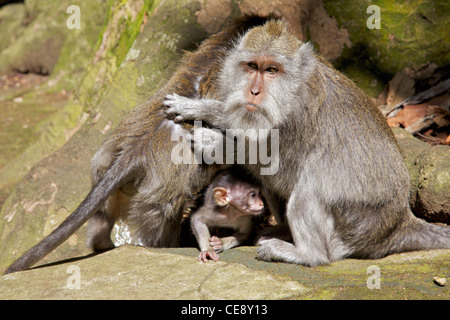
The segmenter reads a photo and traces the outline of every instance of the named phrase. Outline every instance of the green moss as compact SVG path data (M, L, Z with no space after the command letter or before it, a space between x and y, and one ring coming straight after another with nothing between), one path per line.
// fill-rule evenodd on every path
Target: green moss
M63 145L67 140L67 131L78 125L82 110L81 106L71 103L69 103L48 120L46 124L41 125L45 127L40 134L38 139L23 152L12 161L8 162L0 172L0 180L2 185L7 185L19 181L31 167L44 157L55 151Z
M0 52L6 49L13 41L19 37L21 32L23 32L23 28L21 28L21 24L22 20L25 16L25 8L24 4L17 3L19 4L10 4L3 7L0 11L0 28L2 31L2 35L0 38Z
M62 89L69 91L76 89L80 82L86 74L86 66L92 63L93 55L100 45L99 38L104 25L107 21L105 11L108 11L106 1L95 0L97 1L73 1L69 4L74 4L80 6L81 30L74 29L72 30L65 28L65 21L62 22L64 26L65 38L64 44L51 77L55 84L49 87L48 89L56 92ZM66 18L70 15L66 13L62 16Z
M433 284L433 276L444 276L448 274L449 266L447 262L450 256L450 250L419 251L392 255L379 260L349 259L336 262L327 265L313 268L285 263L273 262L266 262L255 260L257 247L238 247L224 252L220 256L221 261L245 265L248 269L262 270L268 273L280 275L287 277L305 286L308 290L301 294L289 297L289 299L340 299L363 300L374 299L378 300L395 299L450 299L449 291ZM367 285L368 278L374 274L368 271L368 266L378 266L380 274L380 287L371 289ZM167 248L155 249L150 251L167 252L189 256L194 256L198 251L191 248Z
M140 32L145 14L154 8L155 1L149 0L144 0L141 2L133 2L124 0L119 2L109 2L108 19L109 25L105 26L104 32L110 33L112 38L112 45L109 45L107 54L116 58L116 65L119 67ZM100 41L104 41L103 37Z
M80 1L73 3L80 6L82 18L82 30L64 30L67 36L53 73L46 85L41 87L40 92L57 93L63 89L67 91L77 88L74 95L65 106L58 106L59 110L39 125L38 135L16 159L6 164L4 169L0 171L0 179L2 186L19 181L30 168L44 157L54 152L67 142L71 132L77 129L83 121L82 117L83 113L96 108L103 95L110 86L118 65L118 55L112 52L94 63L95 49L99 50L102 44L96 42L103 38L98 35L100 30L110 31L103 23L106 6L103 1L94 1L90 2ZM111 36L111 42L106 44L113 48L120 47L121 41L127 41L123 48L124 52L134 41L139 32L144 14L151 5L150 1L144 1L138 12L133 12L131 7L119 13L117 8L127 3L127 1L117 4L113 0L107 4L115 9L106 10L111 14L105 25L111 25L117 17L114 12L121 16L127 16L129 25L124 32L118 32ZM52 7L48 14L52 12L65 13L66 3L60 3L56 9ZM129 88L130 92L135 92L134 87L126 86L127 82L125 81L120 86ZM32 92L23 99L30 98L36 94ZM43 101L38 99L35 104L39 105ZM60 24L66 21L59 17ZM37 15L46 10L39 9ZM136 99L130 99L130 103L134 103ZM134 77L130 82L135 83ZM41 5L50 5L45 2Z
M356 83L356 85L364 91L368 95L372 97L376 97L383 91L384 87L383 82L378 79L377 75L373 74L370 70L359 64L353 64L342 68L341 69L342 72Z
M361 50L366 51L368 59L370 60L372 72L377 73L392 75L406 67L417 67L432 61L440 67L450 64L450 49L449 22L447 14L450 9L450 3L446 1L439 1L421 0L396 2L388 1L381 1L373 2L369 0L353 2L339 0L335 1L323 0L327 12L338 20L340 26L348 29L353 46L343 53L340 63L349 61L358 62ZM375 4L380 7L381 15L381 29L367 29L366 22L370 15L365 12L370 4Z
M80 70L75 71L70 65L70 51L65 48L52 77L53 86L41 88L42 91L60 88L62 77L70 77L73 71L75 88L67 103L39 126L40 134L38 139L16 159L0 171L0 181L2 185L11 182L18 184L2 208L2 214L8 216L14 211L14 205L19 204L13 222L0 225L1 242L8 251L4 254L0 252L0 266L10 263L12 259L42 238L43 234L54 226L48 219L62 221L82 200L89 188L89 160L106 136L105 132L115 127L121 120L126 112L138 104L150 98L152 94L167 82L177 66L181 51L194 49L206 36L206 32L195 22L194 9L198 2L167 0L159 3L157 15L149 10L147 23L140 34L144 11L155 6L149 1L134 8L126 6L140 3L135 1L108 2L109 10L105 10L106 22L99 24L98 29L108 36L90 35L91 43L96 42L89 58L80 63ZM73 239L65 243L42 262L54 261L87 253L84 244L85 235L83 231L76 233ZM49 199L48 191L53 191L52 182L59 187L54 202L37 206L33 212L25 212L24 204ZM124 31L131 39L125 39ZM32 223L36 219L41 223ZM128 24L129 28L121 29Z
M139 35L143 20L144 16L148 10L152 10L154 2L152 1L146 0L142 9L138 13L135 19L130 18L127 14L127 18L123 18L124 30L121 34L118 43L117 47L113 51L117 58L116 62L119 67L135 40L138 35Z

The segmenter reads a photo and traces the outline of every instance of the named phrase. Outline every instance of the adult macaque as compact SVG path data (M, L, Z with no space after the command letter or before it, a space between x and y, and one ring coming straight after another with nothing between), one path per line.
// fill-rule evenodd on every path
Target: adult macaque
M409 206L409 175L392 132L381 114L366 95L351 81L331 66L326 60L314 53L310 44L303 43L292 34L283 20L273 20L246 32L226 55L217 72L213 99L194 99L177 95L169 95L166 100L167 114L177 114L176 121L190 120L202 120L222 130L254 130L258 135L246 135L250 139L267 139L275 130L279 135L279 144L270 151L279 155L279 168L275 175L263 175L259 177L264 186L287 202L286 216L293 239L293 244L280 239L264 237L259 243L258 256L261 260L276 260L312 266L320 265L350 257L357 258L377 258L403 251L450 247L450 228L426 223L413 215ZM210 147L206 144L218 132L202 127L203 139L193 141L198 148ZM244 165L254 176L259 176L262 163Z
M247 240L251 234L253 223L251 218L262 213L264 208L264 203L261 197L259 188L255 184L241 178L234 169L228 169L219 173L207 189L203 206L191 216L191 228L194 233L200 248L199 261L207 262L208 258L218 262L219 258L217 253L235 247ZM220 238L216 236L211 237L210 232L208 227L228 227L237 230L231 236Z
M204 41L196 52L187 54L177 71L167 84L147 102L137 107L129 113L93 157L91 163L92 189L76 210L46 238L26 252L7 269L6 273L24 270L32 266L62 243L91 218L88 228L88 244L96 251L106 250L115 247L109 236L116 220L121 218L127 221L134 230L135 236L143 245L157 247L172 247L178 245L180 224L185 203L195 193L209 184L209 176L214 173L214 165L207 173L206 166L195 164L177 165L171 161L171 153L175 142L170 140L173 133L191 128L189 124L178 125L166 118L162 103L167 93L177 93L186 97L199 97L207 95L210 89L208 74L217 64L238 36L254 26L263 24L267 19L260 17L244 17L221 32Z

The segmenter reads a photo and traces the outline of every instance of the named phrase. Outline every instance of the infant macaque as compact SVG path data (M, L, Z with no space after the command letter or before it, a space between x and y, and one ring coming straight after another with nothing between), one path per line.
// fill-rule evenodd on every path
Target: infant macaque
M260 194L260 188L246 180L243 180L233 169L227 169L217 175L206 191L204 203L191 217L191 227L195 235L201 251L198 258L199 262L207 262L208 258L218 262L219 259L218 252L237 246L249 238L253 227L252 217L261 214L264 208L264 204ZM209 227L230 227L237 231L230 236L221 238L215 236L211 237Z

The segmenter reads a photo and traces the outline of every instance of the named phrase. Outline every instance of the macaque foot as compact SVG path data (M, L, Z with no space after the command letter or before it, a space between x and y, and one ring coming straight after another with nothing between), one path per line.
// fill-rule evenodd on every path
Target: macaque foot
M214 261L218 261L219 259L219 255L213 250L209 250L207 251L201 251L198 257L198 261L201 262L205 262L205 264L208 260L208 258L209 258Z
M274 238L272 239L264 240L260 240L257 244L261 246L257 250L257 259L265 261L280 261L284 262L300 264L304 264L308 265L300 255L296 247L292 244L285 241L278 239Z
M294 245L285 242L279 239L272 238L274 239L261 239L258 243L259 247L257 250L257 256L259 260L268 261L285 261L282 253L281 249L287 245L294 247L291 249L295 249Z
M213 249L214 249L216 253L221 252L225 249L223 247L223 243L222 241L219 237L215 236L214 236L210 238L210 244Z
M301 248L297 248L294 244L278 239L271 239L267 240L260 240L258 243L260 246L257 251L257 259L265 261L280 261L290 263L299 264L311 267L326 264L330 262L327 257L322 254L318 252L307 252L307 250L301 250Z
M116 247L112 241L107 242L109 243L94 243L92 246L92 248L94 251L99 253L102 252L114 249Z

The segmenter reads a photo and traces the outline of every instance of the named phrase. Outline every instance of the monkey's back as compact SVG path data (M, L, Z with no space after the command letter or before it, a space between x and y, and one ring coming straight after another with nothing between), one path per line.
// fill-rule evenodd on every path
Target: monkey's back
M246 16L233 22L221 32L207 39L193 52L185 53L177 70L165 86L161 89L148 101L131 110L98 150L91 161L92 182L94 186L115 162L120 161L128 167L138 168L126 187L126 192L131 196L129 210L123 215L136 229L139 238L149 238L147 245L165 245L160 238L161 220L166 218L176 222L180 220L185 202L209 183L210 178L203 165L193 164L176 165L171 159L172 149L177 142L171 141L172 134L177 130L189 130L193 127L191 123L176 124L165 116L163 103L165 96L171 92L188 97L201 97L214 95L215 87L211 83L226 52L240 35L256 25L263 24L268 18L257 16Z

